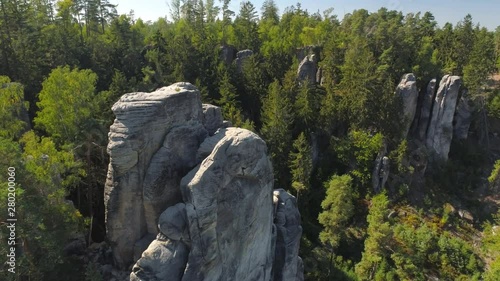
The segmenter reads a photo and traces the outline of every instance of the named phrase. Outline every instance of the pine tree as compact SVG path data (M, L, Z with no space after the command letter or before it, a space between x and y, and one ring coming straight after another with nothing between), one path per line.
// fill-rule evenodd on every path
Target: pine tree
M361 280L373 280L373 278L379 269L379 267L383 262L387 254L384 246L388 245L388 241L391 237L391 228L386 218L389 204L389 201L385 193L381 193L372 198L369 213L367 217L368 226L367 231L367 237L365 241L365 245L361 261L356 266L356 273Z
M306 137L303 131L293 143L293 150L290 154L289 161L289 166L292 176L292 188L296 191L298 200L300 192L310 189L310 179L312 172L313 165L312 164L312 155L311 148Z
M321 205L323 210L318 217L318 221L323 225L323 229L320 234L320 240L329 246L332 250L338 247L339 243L348 221L354 213L354 206L353 201L355 197L352 185L352 178L348 175L339 176L335 175L329 181L324 184L326 191L326 196Z
M292 140L291 137L291 126L293 123L293 118L290 97L285 93L277 80L269 85L268 94L264 99L262 103L263 104L261 116L262 124L261 132L268 145L274 168L276 182L282 186L286 186L288 176L287 165L288 156Z

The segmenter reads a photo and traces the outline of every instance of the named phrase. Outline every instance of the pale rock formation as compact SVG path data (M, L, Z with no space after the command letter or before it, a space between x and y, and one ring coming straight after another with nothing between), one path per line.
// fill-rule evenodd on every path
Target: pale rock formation
M178 83L151 93L134 93L124 95L113 107L116 117L115 123L111 126L109 146L110 162L105 192L107 228L115 265L124 269L137 260L129 276L132 281L160 280L179 281L282 280L303 281L303 264L298 254L301 232L300 217L294 197L281 190L275 192L273 201L273 173L265 142L255 134L247 130L235 128L225 128L220 116L220 109L209 105L201 105L199 91L189 83Z
M272 247L272 197L273 174L265 143L256 135L244 129L229 128L224 138L218 142L212 152L199 166L184 177L181 184L189 225L191 245L187 266L182 281L213 280L270 280L273 256Z
M203 109L203 124L207 131L208 131L209 135L213 135L219 128L223 127L223 123L224 121L222 115L221 109L219 107L209 104L204 104L202 105Z
M134 244L149 233L156 234L154 221L167 205L177 203L181 200L177 182L182 176L182 171L186 172L195 165L196 148L207 133L202 124L202 108L199 91L190 83L177 83L150 93L135 93L125 94L112 108L116 118L110 129L108 149L110 161L105 189L105 196L107 236L112 245L116 264L123 269L133 262ZM183 138L181 142L173 140Z
M317 66L317 59L316 55L312 54L307 56L303 59L299 65L297 72L297 78L299 81L303 81L307 80L311 84L316 82Z
M416 113L418 97L418 92L416 83L416 79L413 73L408 73L410 74L405 74L396 89L396 94L402 98L404 110L405 126L403 133L404 133L404 136L407 136Z
M435 98L432 115L427 132L426 143L427 148L434 154L435 158L445 161L447 160L453 134L453 122L459 91L463 80L458 76L445 75L442 79Z

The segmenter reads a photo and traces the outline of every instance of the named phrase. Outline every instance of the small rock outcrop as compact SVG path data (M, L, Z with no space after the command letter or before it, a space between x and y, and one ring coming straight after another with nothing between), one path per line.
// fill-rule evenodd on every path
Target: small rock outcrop
M458 76L445 75L441 81L435 99L433 107L432 114L427 132L426 141L426 146L435 156L435 158L445 161L447 160L453 134L453 122L460 88L463 80Z
M237 50L234 46L226 45L222 45L224 46L220 46L220 51L219 55L221 60L223 61L228 65L232 63L236 57L237 51Z
M242 66L243 68L244 61L254 54L252 50L247 49L245 50L244 50L237 52L236 57L235 64L236 62L237 71L240 72L242 71Z
M320 59L321 51L321 47L316 45L309 45L307 46L306 46L299 48L296 49L296 57L299 62L303 61L305 57L309 56L314 54L318 60L318 61L322 59Z
M403 104L403 109L405 121L404 136L407 136L416 113L418 97L418 92L417 88L416 79L413 73L408 73L410 74L405 74L396 89L396 94L402 98Z
M181 281L214 280L264 280L303 280L303 264L298 254L301 232L300 217L294 197L282 190L273 193L273 173L265 142L255 134L247 130L236 128L225 128L219 107L201 104L199 91L190 83L177 83L150 93L133 93L124 95L112 108L117 117L110 129L108 151L110 155L110 162L105 190L106 224L115 265L125 270L135 263L130 274L130 280L177 280Z
M275 255L273 267L275 273L273 281L298 280L303 281L303 264L301 259L298 255L299 249L300 239L302 232L300 213L298 211L296 198L292 196L282 189L278 189L274 191L273 201L275 208L275 214L274 219L276 230Z
M316 75L318 70L317 63L317 59L316 55L312 54L314 55L309 55L304 58L299 65L297 72L297 77L298 81L309 81L311 84L316 82Z

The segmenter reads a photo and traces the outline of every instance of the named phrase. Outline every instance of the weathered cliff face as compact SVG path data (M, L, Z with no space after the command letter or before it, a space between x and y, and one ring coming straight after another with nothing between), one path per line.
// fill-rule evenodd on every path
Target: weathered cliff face
M247 130L235 128L217 129L223 125L219 107L201 104L199 91L189 83L178 83L151 93L134 93L125 95L112 107L117 119L110 129L108 150L111 159L105 191L106 223L116 265L125 269L135 263L129 280L302 280L302 262L298 255L301 231L300 215L293 197L282 190L274 194L274 208L273 203L273 173L265 142L255 134Z
M178 186L183 171L187 172L196 165L193 152L208 133L202 124L202 107L199 91L189 83L178 83L168 87L162 88L152 93L133 93L122 96L112 109L116 116L114 123L110 128L108 150L110 161L105 189L106 220L107 236L110 242L114 244L113 251L118 266L125 267L133 262L134 244L149 233L156 235L156 219L167 206L181 201L181 195Z
M436 79L432 79L428 84L426 90L421 93L422 94L420 106L418 106L418 90L416 86L416 77L412 74L406 74L398 86L396 90L402 97L404 109L405 123L404 133L408 134L411 125L415 126L411 136L423 143L434 160L447 160L452 138L465 139L467 138L471 120L471 106L465 89L461 88L462 81L460 77L447 75L443 77L438 86ZM416 110L421 114L415 115Z
M316 78L318 70L317 63L317 59L316 55L312 54L307 56L303 59L299 65L297 72L297 79L300 81L309 81L311 84L316 82Z
M427 130L426 143L426 147L434 154L435 158L446 161L447 160L453 134L453 123L460 87L462 82L461 77L445 75L441 81L434 102L431 119Z
M416 78L413 73L408 73L410 74L405 74L396 89L396 94L402 97L403 104L403 108L405 123L404 131L403 132L404 136L407 136L416 113L418 97L418 92L416 82Z

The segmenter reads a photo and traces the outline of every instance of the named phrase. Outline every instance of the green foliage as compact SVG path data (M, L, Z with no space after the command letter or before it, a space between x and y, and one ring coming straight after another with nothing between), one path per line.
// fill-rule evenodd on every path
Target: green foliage
M347 138L337 143L338 142L333 143L334 149L338 155L339 159L347 166L350 168L350 173L354 179L355 185L358 191L366 189L371 181L371 175L373 168L375 157L382 147L383 143L383 138L382 134L378 133L374 135L364 131L351 131Z
M385 193L381 193L372 198L369 213L367 217L368 226L367 231L367 237L365 241L365 246L361 261L356 266L356 273L360 280L371 280L375 274L381 275L380 271L381 267L384 263L385 257L387 253L386 245L389 245L389 241L391 236L391 230L387 217L389 202L387 195Z
M40 109L34 121L37 127L42 128L56 140L65 143L76 142L81 134L83 128L81 126L87 120L91 118L94 109L95 87L97 76L89 70L83 70L71 69L67 66L57 68L52 71L50 76L44 81L42 90L39 95L40 100L37 104Z
M320 234L320 240L326 244L333 248L337 247L348 221L354 213L354 205L353 200L355 196L352 186L352 178L348 175L338 176L334 175L328 182L325 182L326 196L321 205L323 212L319 215L318 220L324 227Z
M28 103L24 101L24 90L22 84L11 82L9 78L5 76L0 76L0 137L7 138L19 138L27 126L26 121L23 115L27 115Z
M293 143L293 149L290 154L289 161L289 166L292 177L292 187L297 193L297 199L300 192L309 189L310 185L310 179L312 172L312 155L311 148L306 137L303 131Z
M293 124L293 117L290 97L286 94L277 80L269 85L268 95L264 98L261 115L262 125L261 131L262 135L266 140L270 153L274 169L276 181L280 186L288 186L287 182L288 174L288 167L287 162L292 140L291 124Z
M489 183L492 184L499 180L500 178L500 160L497 160L494 165L491 175L488 178Z
M81 168L81 164L75 160L71 152L57 150L53 141L48 138L39 138L31 131L23 136L21 140L23 150L17 145L8 140L1 140L0 155L5 157L1 166L2 170L7 171L7 165L16 168L16 210L18 222L16 226L17 245L19 252L17 266L17 276L39 280L49 279L67 260L63 256L62 250L68 241L82 228L82 215L65 198L68 193L68 189L78 183L84 172ZM3 188L0 194L1 200L0 206L6 211L7 190ZM2 173L0 180L6 187L7 173ZM1 254L5 256L6 247L2 247ZM2 228L2 237L6 237L4 230Z

